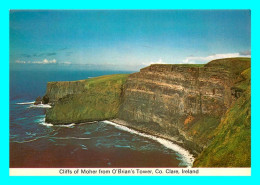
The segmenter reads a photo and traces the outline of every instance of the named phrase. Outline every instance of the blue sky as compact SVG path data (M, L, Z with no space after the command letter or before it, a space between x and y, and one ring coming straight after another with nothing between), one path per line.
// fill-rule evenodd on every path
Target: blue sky
M54 11L24 11L10 10L10 63L12 69L26 68L31 70L38 69L65 69L104 70L108 69L123 70L136 70L153 63L206 63L213 59L226 57L251 56L251 14L249 10L171 10L106 10L64 11L60 10Z

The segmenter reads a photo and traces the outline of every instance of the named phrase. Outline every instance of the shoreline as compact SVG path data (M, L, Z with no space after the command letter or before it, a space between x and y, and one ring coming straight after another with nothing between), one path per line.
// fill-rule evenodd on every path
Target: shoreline
M161 144L168 148L173 150L177 153L181 155L183 160L187 160L185 162L189 165L186 167L192 167L196 156L189 150L181 145L176 141L169 139L166 137L143 131L127 125L125 121L117 119L118 120L107 120L101 121L114 126L118 128L119 129L145 137L153 140L160 143ZM169 145L172 145L170 148Z
M186 147L185 148L183 143L173 140L163 136L146 131L145 131L129 126L127 122L123 120L117 119L113 119L109 120L103 120L99 122L103 122L112 125L121 130L122 130L148 138L153 140L161 144L167 148L172 150L179 154L181 156L181 160L180 164L183 162L188 168L192 167L195 160L196 155L190 150ZM76 126L82 124L92 124L97 122L99 121L94 121L90 122L72 123L70 125L73 124L73 126ZM51 126L60 126L67 127L69 126L68 124L60 125L51 124ZM48 123L46 124L41 124L49 127Z
M184 142L178 141L179 140L172 138L174 137L167 136L160 134L156 133L152 130L143 130L139 128L137 128L131 125L126 121L116 118L117 119L107 120L113 122L120 125L125 126L132 129L137 131L141 133L152 135L156 137L157 137L170 141L179 146L190 152L194 157L194 158L198 156L200 152L201 151L196 150L193 148L188 146L188 144Z

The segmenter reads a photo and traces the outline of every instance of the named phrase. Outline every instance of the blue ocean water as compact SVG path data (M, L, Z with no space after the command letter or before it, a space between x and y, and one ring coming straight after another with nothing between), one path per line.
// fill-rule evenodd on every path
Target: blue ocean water
M176 167L188 165L180 153L158 142L154 139L147 138L132 132L132 133L101 121L91 124L87 123L83 124L66 126L53 126L45 123L45 113L46 107L34 106L32 102L39 96L43 96L45 93L47 82L52 81L68 81L85 79L98 76L118 73L119 74L131 72L119 71L32 71L10 71L10 167Z

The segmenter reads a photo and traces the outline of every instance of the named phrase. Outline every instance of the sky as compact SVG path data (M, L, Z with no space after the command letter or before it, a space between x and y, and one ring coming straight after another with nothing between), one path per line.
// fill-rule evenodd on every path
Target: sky
M36 11L22 10L10 10L10 65L11 69L42 70L40 69L55 70L137 70L148 65L157 63L168 64L193 63L206 63L217 58L236 57L251 57L251 14L250 10L79 10L40 10Z

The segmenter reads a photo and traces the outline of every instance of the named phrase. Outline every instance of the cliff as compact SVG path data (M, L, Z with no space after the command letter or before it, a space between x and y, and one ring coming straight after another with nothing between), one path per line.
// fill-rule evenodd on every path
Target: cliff
M120 103L120 98L122 91L122 87L128 75L124 74L119 75L111 75L88 79L79 81L71 82L52 82L48 83L47 88L46 95L48 95L50 100L53 104L53 107L47 110L46 115L46 122L56 124L61 124L78 123L85 122L102 120L115 118L118 112L119 107Z
M250 114L251 116L250 105L250 63L251 59L247 58L229 58L212 61L205 65L179 64L172 65L158 64L152 65L142 69L139 72L128 75L112 75L80 81L72 82L54 82L48 83L46 94L54 105L46 114L46 121L55 124L59 124L76 123L109 119L113 119L113 121L126 126L172 140L190 151L196 156L198 156L194 164L196 166L228 166L250 166ZM243 140L243 151L238 145ZM232 162L232 156L235 161L243 157L239 162ZM228 157L227 161L217 156ZM235 124L241 119L239 126ZM243 156L244 150L248 152Z
M139 72L130 75L126 82L121 105L119 111L118 118L125 121L127 125L137 129L146 131L169 139L177 142L185 147L190 149L195 155L201 152L208 144L213 136L213 132L219 124L221 118L231 105L234 100L238 97L241 90L235 87L235 83L241 72L250 66L250 60L243 58L234 58L232 59L225 59L212 61L205 65L162 65L158 64L152 65L143 69Z
M86 80L81 80L77 81L72 81L54 82L48 82L45 97L47 96L49 98L49 102L53 103L57 101L61 98L68 95L73 94L78 94L83 92L85 88L85 86Z
M243 92L236 101L235 100L223 117L218 127L214 131L214 138L207 148L198 156L194 163L194 167L251 167L251 80L250 76L251 76L250 68L241 73L240 79L237 82L235 86Z

